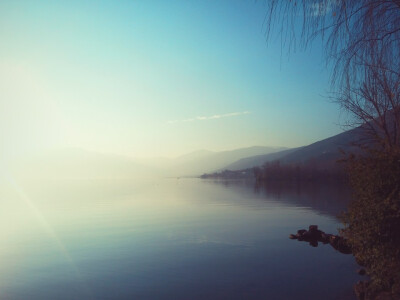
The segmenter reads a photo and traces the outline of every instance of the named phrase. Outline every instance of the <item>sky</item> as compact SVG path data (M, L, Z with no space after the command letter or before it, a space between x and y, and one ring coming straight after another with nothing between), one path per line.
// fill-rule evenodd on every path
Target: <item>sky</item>
M46 149L71 147L106 153L114 153L132 157L175 156L201 149L220 151L256 145L293 147L306 145L341 132L339 107L326 98L329 87L329 73L323 60L323 47L317 43L307 50L287 53L276 34L267 42L265 36L265 23L266 7L261 1L9 1L0 1L0 153L4 157Z

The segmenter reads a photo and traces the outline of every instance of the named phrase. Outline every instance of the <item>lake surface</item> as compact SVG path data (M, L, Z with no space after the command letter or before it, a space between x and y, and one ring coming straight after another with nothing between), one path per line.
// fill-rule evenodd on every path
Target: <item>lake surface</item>
M346 205L348 194L346 190L332 186L286 186L255 187L252 182L216 182L197 179L163 179L133 184L128 180L94 180L56 181L44 183L3 185L0 190L0 299L269 299L354 299L351 286L361 278L355 272L357 267L352 256L341 254L328 245L310 247L307 243L289 239L288 235L316 223L324 232L335 233L340 225L335 217Z

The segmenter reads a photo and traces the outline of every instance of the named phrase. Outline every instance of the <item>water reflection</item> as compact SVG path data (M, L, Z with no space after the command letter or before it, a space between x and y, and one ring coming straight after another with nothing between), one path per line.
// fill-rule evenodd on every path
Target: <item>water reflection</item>
M0 254L0 299L256 299L344 299L352 296L352 285L357 279L353 258L339 254L329 246L313 247L287 239L289 233L310 223L317 224L327 232L335 230L338 224L327 205L312 206L319 196L327 200L322 191L272 189L256 188L249 183L213 182L194 179L180 180L163 180L138 184L128 181L82 181L25 184L21 186L69 254L68 260L51 237L45 231L16 193L2 189L0 220L4 224L0 228L1 241ZM76 277L75 266L79 271L81 277Z
M347 209L347 205L351 202L351 190L348 185L341 183L319 183L317 184L301 182L297 183L283 182L276 182L259 184L252 180L208 180L209 183L223 186L229 189L233 189L239 193L245 194L253 193L267 200L274 200L291 206L309 208L320 214L329 216L336 217Z

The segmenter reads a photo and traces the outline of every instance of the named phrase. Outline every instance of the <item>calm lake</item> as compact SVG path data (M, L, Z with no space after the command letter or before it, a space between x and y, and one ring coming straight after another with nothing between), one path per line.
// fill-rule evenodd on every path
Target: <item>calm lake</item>
M335 217L345 206L349 196L347 189L331 186L276 186L256 188L252 182L218 182L195 179L162 179L134 184L127 180L76 180L7 185L0 188L0 299L229 299L353 299L352 285L362 278L355 273L357 266L352 256L341 254L328 245L310 246L306 243L288 239L288 235L316 223L322 231L336 234L340 223Z

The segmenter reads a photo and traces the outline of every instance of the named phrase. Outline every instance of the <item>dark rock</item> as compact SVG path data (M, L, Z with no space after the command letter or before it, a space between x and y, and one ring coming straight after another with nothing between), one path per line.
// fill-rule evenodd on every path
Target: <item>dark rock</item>
M322 233L324 233L320 230L318 230L318 226L316 225L310 225L309 228L308 234L309 238L316 239L321 239Z
M306 240L306 241L311 238L311 236L308 231L304 230L303 232L303 230L299 230L299 231L296 236L299 238L297 239L304 241L302 240Z
M329 238L329 242L331 246L337 250L337 246L339 238L338 236L334 235L330 235Z
M297 233L297 234L302 235L306 232L308 231L304 229L300 229L302 230L298 230Z
M304 232L301 236L302 238L306 240L306 239L310 239L311 237L311 235L309 231Z
M315 239L320 239L322 238L322 234L323 232L319 230L315 230L310 232L311 236Z
M321 236L320 241L325 244L329 243L329 234L322 233Z
M319 241L325 244L329 243L332 247L342 253L347 254L351 254L352 250L350 246L344 238L337 235L327 234L323 231L319 230L317 225L310 225L308 230L302 229L298 230L296 235L290 234L289 238L293 239L297 239L300 241L304 241L309 242L310 246L317 247Z

